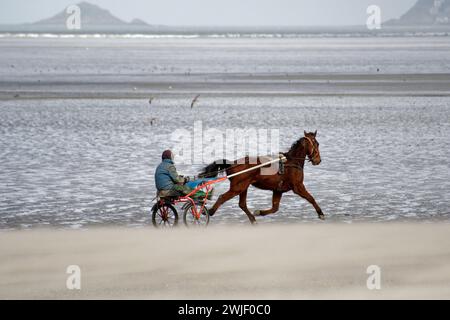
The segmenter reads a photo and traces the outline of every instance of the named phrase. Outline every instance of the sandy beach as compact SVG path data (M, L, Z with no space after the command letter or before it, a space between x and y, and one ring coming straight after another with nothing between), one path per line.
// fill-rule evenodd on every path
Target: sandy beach
M0 234L0 298L47 299L134 299L313 299L450 299L450 224L318 224L287 226L219 227L202 230L189 230L182 228L166 231L157 231L150 228L67 230L40 230L4 232ZM66 268L70 265L78 265L81 270L81 290L68 290ZM366 268L375 264L381 268L381 290L368 290L366 284L368 276Z
M446 74L315 74L198 74L194 75L175 74L171 75L132 76L92 76L88 78L74 76L69 79L55 76L51 79L42 80L38 77L27 77L28 81L0 81L0 100L45 99L146 99L150 97L163 98L177 97L190 99L193 93L200 94L204 97L227 97L231 96L240 97L257 96L275 97L279 96L290 97L296 97L315 96L320 97L339 96L343 97L404 96L450 96L450 76Z

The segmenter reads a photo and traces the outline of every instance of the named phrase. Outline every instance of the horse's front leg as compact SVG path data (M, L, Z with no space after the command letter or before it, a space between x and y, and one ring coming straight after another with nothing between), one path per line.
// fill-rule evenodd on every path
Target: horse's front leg
M325 220L325 217L321 209L313 197L306 189L303 184L298 184L300 185L296 185L293 190L296 194L305 199L313 205L318 215L319 219L324 220Z
M281 202L282 193L277 191L275 191L273 192L272 203L272 208L267 210L256 210L254 213L255 216L263 216L271 214L277 212L279 208L280 200Z

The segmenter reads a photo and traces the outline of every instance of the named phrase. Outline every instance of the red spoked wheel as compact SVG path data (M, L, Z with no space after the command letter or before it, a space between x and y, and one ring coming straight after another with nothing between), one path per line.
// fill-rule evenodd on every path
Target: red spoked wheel
M196 217L195 212L195 207L190 203L189 203L183 207L184 211L183 219L184 223L188 228L195 227L205 227L209 224L210 216L207 208L205 206L203 209L199 217ZM199 206L200 208L198 209L201 209L201 205Z
M158 202L153 206L152 211L152 222L154 227L159 228L172 228L178 225L178 215L177 211L172 204L165 202Z

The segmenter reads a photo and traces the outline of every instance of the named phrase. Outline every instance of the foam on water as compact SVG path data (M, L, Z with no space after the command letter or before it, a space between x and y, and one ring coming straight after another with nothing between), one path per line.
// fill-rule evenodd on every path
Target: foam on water
M310 33L306 32L288 33L247 33L235 32L213 33L175 33L171 34L165 33L127 33L123 34L105 33L78 33L74 34L66 33L34 33L30 32L24 33L10 33L8 32L0 33L0 38L67 38L96 39L100 38L119 39L181 39L210 38L225 38L262 39L285 38L291 39L300 38L353 38L382 37L446 37L450 36L450 31L387 31L369 32L314 32Z

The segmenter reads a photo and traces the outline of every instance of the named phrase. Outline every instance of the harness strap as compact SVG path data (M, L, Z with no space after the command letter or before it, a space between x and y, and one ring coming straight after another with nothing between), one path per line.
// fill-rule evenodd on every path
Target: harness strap
M300 170L303 170L303 166L299 164L286 164L283 166L296 169Z
M283 175L285 172L285 163L287 160L284 154L280 153L279 156L280 159L279 162L278 174L281 175Z

